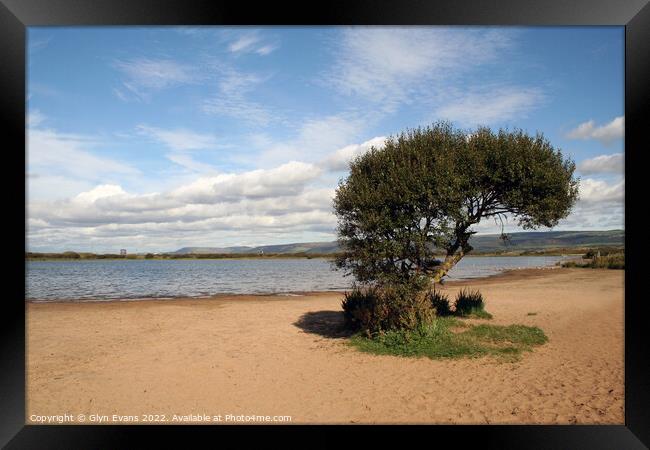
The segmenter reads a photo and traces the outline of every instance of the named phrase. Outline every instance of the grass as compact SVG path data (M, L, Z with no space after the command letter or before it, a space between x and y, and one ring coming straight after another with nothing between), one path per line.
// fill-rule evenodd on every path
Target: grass
M456 298L454 315L461 317L467 317L483 319L491 319L492 315L485 310L485 304L483 296L478 290L461 289Z
M464 333L484 342L499 343L509 343L521 346L526 349L530 349L534 346L544 344L548 339L541 329L518 324L514 325L502 326L481 324L472 327Z
M471 318L484 319L491 319L494 317L489 312L485 311L485 309L481 307L482 308L473 308L466 312L462 313L461 317Z
M547 338L540 328L521 325L512 325L506 326L482 324L478 325L468 325L453 317L438 317L429 324L415 331L389 331L371 338L358 334L352 337L350 343L359 350L369 353L410 357L428 357L432 359L493 356L503 361L518 361L523 351L531 351L533 347L547 342Z

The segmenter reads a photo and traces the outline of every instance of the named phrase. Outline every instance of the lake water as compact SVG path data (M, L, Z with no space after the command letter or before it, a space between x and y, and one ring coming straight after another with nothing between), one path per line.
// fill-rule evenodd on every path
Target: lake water
M241 259L219 260L100 260L78 261L26 261L26 298L30 300L50 301L55 300L75 300L98 301L112 299L164 298L183 297L205 297L217 294L285 294L310 291L335 291L348 289L352 281L351 277L343 277L341 272L331 270L330 261L323 259ZM507 257L468 257L463 258L450 272L448 280L474 278L492 275L510 269L545 267L554 265L564 258L555 256Z

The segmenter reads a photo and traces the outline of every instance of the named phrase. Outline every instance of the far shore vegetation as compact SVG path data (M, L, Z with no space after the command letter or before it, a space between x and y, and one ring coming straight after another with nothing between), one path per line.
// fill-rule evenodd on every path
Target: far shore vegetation
M284 258L304 258L309 259L316 258L335 259L340 253L317 253L313 252L285 253L266 253L262 254L252 253L138 253L124 255L108 253L101 254L86 252L65 251L67 252L26 252L24 257L28 260L88 260L121 259L136 260L146 259L167 260L190 259L261 259ZM527 250L515 250L511 248L501 251L472 251L472 256L585 256L599 252L603 255L611 253L624 253L622 246L592 248L588 247L568 247Z
M580 268L603 269L625 269L625 258L624 251L620 250L611 251L611 250L601 249L597 251L590 251L585 254L581 260L574 260L563 262L560 266L567 268Z
M169 260L192 259L257 259L290 258L304 258L308 259L317 258L334 258L336 254L304 253L266 253L262 254L252 253L225 253L221 254L203 253L189 253L185 254L165 253L128 254L124 255L118 254L99 254L84 252L75 252L70 251L61 253L48 253L26 252L26 260L131 260Z

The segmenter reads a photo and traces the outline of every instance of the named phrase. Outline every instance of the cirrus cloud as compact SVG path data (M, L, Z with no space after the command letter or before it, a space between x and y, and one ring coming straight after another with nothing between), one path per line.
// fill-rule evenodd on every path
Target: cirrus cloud
M254 53L261 56L266 56L275 50L280 46L276 43L267 42L258 31L248 31L235 36L228 46L229 51L233 53Z
M148 100L152 92L184 84L194 83L201 79L196 69L190 66L171 59L134 58L125 60L116 60L112 66L122 73L122 82L120 87L113 89L114 94L122 100L127 101L133 98L140 100Z
M462 70L470 59L474 65L494 59L500 51L510 47L511 43L508 33L495 30L458 30L450 28L394 27L353 27L343 31L339 47L339 62L333 68L328 79L333 86L345 93L361 95L380 102L394 97L402 101L413 85L424 78L444 76L450 70Z
M540 89L514 86L503 86L490 89L484 89L461 93L455 99L450 100L436 111L436 117L441 119L455 121L465 125L473 126L478 125L487 125L524 116L533 109L538 107L545 101L545 97Z
M168 130L149 126L141 124L135 127L139 133L149 137L165 145L173 150L187 150L208 149L214 147L217 143L214 135L197 133L187 129L181 128Z

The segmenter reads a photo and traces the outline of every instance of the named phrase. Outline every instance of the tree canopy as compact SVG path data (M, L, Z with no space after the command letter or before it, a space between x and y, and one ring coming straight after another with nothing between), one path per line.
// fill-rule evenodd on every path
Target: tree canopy
M383 282L403 282L425 279L438 283L464 255L471 251L470 238L476 231L472 227L488 217L500 223L510 217L526 230L554 226L569 214L578 196L578 179L574 178L575 163L569 158L565 158L541 133L531 136L520 130L494 132L485 126L469 133L444 122L439 122L425 128L411 129L387 139L383 148L374 148L350 162L350 174L339 183L334 200L334 209L338 219L338 239L343 251L336 260L337 267L344 269L362 283ZM437 259L436 254L444 254L444 260Z

